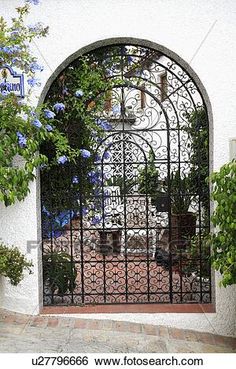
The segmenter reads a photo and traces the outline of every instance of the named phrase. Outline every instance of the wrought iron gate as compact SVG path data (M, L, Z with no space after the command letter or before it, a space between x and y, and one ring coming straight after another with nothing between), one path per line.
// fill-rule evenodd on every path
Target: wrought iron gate
M110 125L103 140L98 144L94 170L89 179L95 185L89 203L90 209L84 209L82 185L79 194L73 190L72 183L83 176L81 162L71 165L61 166L41 173L42 224L43 234L44 300L44 305L54 305L164 303L208 303L211 299L211 288L209 258L209 249L204 239L209 229L209 191L205 180L208 175L208 125L207 114L203 99L194 81L183 68L167 56L158 51L134 45L114 45L90 52L88 56L93 64L104 65L104 60L109 60L109 67L106 71L109 82L115 81L97 120ZM100 203L100 212L92 215L90 211L96 203ZM52 88L59 88L60 75ZM101 178L99 184L94 180L97 172ZM49 155L48 148L41 149ZM73 136L73 126L69 134Z

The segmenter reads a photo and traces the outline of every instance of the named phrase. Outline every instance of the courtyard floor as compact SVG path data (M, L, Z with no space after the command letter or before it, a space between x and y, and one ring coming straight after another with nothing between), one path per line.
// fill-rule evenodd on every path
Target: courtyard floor
M98 320L48 316L32 316L12 313L5 310L0 310L0 352L5 353L9 352L16 353L40 353L130 353L186 353L236 353L236 338L228 337L206 333L154 325L150 324L144 324L107 320Z

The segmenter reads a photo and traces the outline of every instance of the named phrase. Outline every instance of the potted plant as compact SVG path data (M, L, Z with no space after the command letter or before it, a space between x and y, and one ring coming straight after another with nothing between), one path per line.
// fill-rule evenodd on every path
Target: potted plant
M190 210L190 206L193 199L191 181L191 173L186 174L180 174L180 171L172 172L168 181L168 177L160 181L159 172L155 165L153 156L151 156L147 166L139 170L138 181L140 193L150 196L152 204L156 206L157 212L171 212L171 235L172 243L176 244L180 247L183 247L189 239L195 235L196 231L196 215Z
M190 181L189 176L183 175L178 171L171 174L170 182L171 200L171 238L173 243L177 242L179 248L180 247L184 246L189 239L195 235L196 229L196 216L193 212L189 211L192 199Z
M43 271L44 283L52 294L64 295L68 291L72 293L76 286L76 282L77 272L75 265L75 263L71 261L70 255L65 252L59 251L53 251L44 255L43 254L44 269Z

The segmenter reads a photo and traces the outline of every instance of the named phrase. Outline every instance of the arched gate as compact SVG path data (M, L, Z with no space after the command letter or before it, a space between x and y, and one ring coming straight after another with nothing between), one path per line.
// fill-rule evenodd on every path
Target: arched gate
M120 44L97 49L86 55L91 64L103 67L111 88L106 94L105 101L96 119L98 124L107 124L105 136L97 144L97 156L94 162L94 169L87 179L93 187L86 208L83 191L83 185L78 183L83 175L81 162L58 167L41 173L41 191L42 213L44 281L44 305L56 305L163 303L207 303L211 301L211 284L210 280L209 251L205 238L209 230L209 192L206 180L209 173L208 147L209 143L207 112L203 99L194 81L180 65L161 52L146 47ZM50 101L52 95L65 93L64 75L69 68L76 69L80 62L80 57L63 71L53 84L45 101ZM73 142L76 128L73 123L65 129L67 136ZM45 147L41 150L50 156L49 148ZM79 184L79 191L75 192L72 185Z

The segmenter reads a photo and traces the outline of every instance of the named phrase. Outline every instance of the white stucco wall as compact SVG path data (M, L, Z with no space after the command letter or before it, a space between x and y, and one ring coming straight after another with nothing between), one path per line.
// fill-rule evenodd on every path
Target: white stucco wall
M234 71L236 63L236 51L235 47L236 31L236 4L234 0L197 0L51 0L42 0L42 5L34 7L28 22L30 24L41 21L50 26L50 35L45 39L37 40L33 46L35 53L45 68L42 78L42 90L49 77L62 62L79 49L99 40L109 39L115 37L130 37L144 39L162 45L177 54L191 66L202 82L208 94L212 106L214 130L213 135L214 144L213 151L213 166L216 171L229 157L229 139L236 136L236 111L235 107L236 81ZM236 334L236 288L218 289L218 282L216 277L216 314L153 314L149 315L129 314L109 315L105 317L149 322L216 332L231 335ZM27 240L36 240L40 237L37 228L37 217L36 184L32 184L31 193L25 202L6 209L0 206L0 236L4 241L18 245L25 252ZM35 267L35 273L24 280L19 287L11 287L3 281L0 296L0 306L17 311L38 314L40 301L37 255L35 249L32 254ZM24 2L20 0L0 0L0 14L9 18L14 15L14 7ZM35 94L40 96L40 88Z
M30 194L24 202L15 205L7 208L4 208L3 204L0 204L0 237L2 241L10 245L18 246L26 255L27 251L27 242L37 240L37 227L36 196L36 186L32 182ZM33 273L31 276L27 274L21 283L16 287L12 286L5 278L0 277L0 307L20 312L26 312L32 314L37 314L39 307L39 263L38 261L40 252L40 248L33 248L28 256L29 260L32 260L34 265L32 269Z

